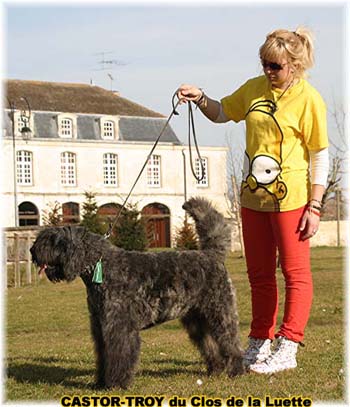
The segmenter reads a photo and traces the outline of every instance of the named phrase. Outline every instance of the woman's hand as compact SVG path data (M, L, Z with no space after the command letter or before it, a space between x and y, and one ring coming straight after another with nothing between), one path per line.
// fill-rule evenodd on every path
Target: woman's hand
M303 232L301 236L301 240L306 240L312 237L317 233L319 226L320 221L320 217L316 214L307 209L304 214L302 218L300 223L299 230L301 232Z
M203 91L199 88L195 86L187 84L182 84L176 91L180 104L185 103L188 101L196 102L199 100L203 93Z

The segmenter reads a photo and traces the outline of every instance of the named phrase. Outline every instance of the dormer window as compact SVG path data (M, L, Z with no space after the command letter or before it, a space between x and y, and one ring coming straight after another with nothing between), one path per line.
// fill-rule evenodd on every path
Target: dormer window
M66 138L72 138L73 134L73 124L71 119L65 118L63 119L61 119L61 131L60 136Z
M18 115L17 118L15 126L15 132L18 134L20 134L22 129L25 125L24 121L22 120L22 116Z
M114 139L114 122L110 121L104 121L103 126L103 138L108 139Z
M15 136L18 137L23 137L23 135L21 131L23 127L28 127L30 128L32 133L33 133L33 127L34 129L33 122L33 115L31 115L31 117L25 121L24 122L23 117L20 111L15 111L14 114L14 128Z
M115 140L117 139L116 135L117 133L116 124L115 120L109 117L104 117L100 119L101 138L104 140Z
M77 138L76 131L77 126L76 125L76 118L74 115L70 114L60 114L57 119L58 121L58 133L59 137L68 139Z

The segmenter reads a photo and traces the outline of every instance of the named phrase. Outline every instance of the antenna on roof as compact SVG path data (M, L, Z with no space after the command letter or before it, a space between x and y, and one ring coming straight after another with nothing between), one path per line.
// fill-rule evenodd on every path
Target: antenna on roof
M100 52L93 55L100 56L101 56L101 60L97 62L100 66L101 67L97 70L103 70L110 69L111 66L124 66L128 64L126 62L116 59L107 59L105 55L108 54L113 54L113 52Z
M107 58L108 53L109 54L113 54L113 52L109 51L105 51L103 52L99 52L94 54L95 56L99 56L100 60L96 63L99 65L99 68L93 70L98 71L105 71L107 70L111 72L112 71L117 67L122 66L128 65L127 63L118 59ZM111 92L113 89L112 87L114 79L111 73L107 73L111 81Z
M113 91L113 81L114 79L110 73L107 73L107 74L109 77L111 81L111 91Z

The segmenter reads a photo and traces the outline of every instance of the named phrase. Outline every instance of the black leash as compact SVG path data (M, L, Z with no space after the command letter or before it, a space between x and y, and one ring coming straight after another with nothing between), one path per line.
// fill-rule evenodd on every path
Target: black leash
M194 177L198 182L202 181L205 176L205 170L202 157L201 157L197 141L196 133L195 131L194 116L192 107L192 103L188 100L188 138L189 154L191 170ZM197 175L193 163L191 144L191 131L192 134L197 154L201 168L201 175L199 178ZM176 110L174 103L175 98L176 94L175 92L172 98L172 102L173 110L175 115L180 115ZM179 104L180 100L179 101L176 106Z
M199 183L205 176L205 171L203 161L200 154L196 138L194 122L193 112L190 100L188 103L188 135L189 149L191 168L193 175ZM167 120L159 135L156 140L143 165L133 185L123 203L120 209L118 214L115 219L110 225L108 231L104 234L104 238L107 239L110 237L113 229L117 223L128 200L132 193L144 170L156 147L160 139L164 133L170 121L174 115L180 115L176 110L181 101L181 99L178 100L176 104L174 100L176 95L176 91L172 98L172 111ZM197 177L195 170L193 166L192 158L191 145L191 128L195 144L196 150L201 167L201 177Z

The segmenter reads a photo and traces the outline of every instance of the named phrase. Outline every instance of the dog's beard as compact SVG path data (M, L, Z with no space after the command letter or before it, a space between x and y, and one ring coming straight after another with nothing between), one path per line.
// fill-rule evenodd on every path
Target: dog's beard
M41 276L45 273L48 279L52 282L59 282L65 279L64 277L63 268L61 265L49 265L44 263L42 264L36 261L35 264L37 267L39 276Z
M63 268L61 265L49 266L51 265L46 265L44 269L44 271L48 279L52 282L59 282L65 279L64 277Z
M32 260L38 269L39 276L45 273L48 279L52 282L57 282L61 281L65 279L62 264L56 263L58 264L52 264L46 256L41 256L38 251L34 243L34 246L30 250L32 256Z
M51 265L46 263L45 261L41 262L36 256L34 250L31 250L33 259L33 262L36 266L38 268L38 272L39 276L41 276L45 273L48 279L52 282L57 282L61 281L65 279L64 277L63 266L59 264L55 265Z

